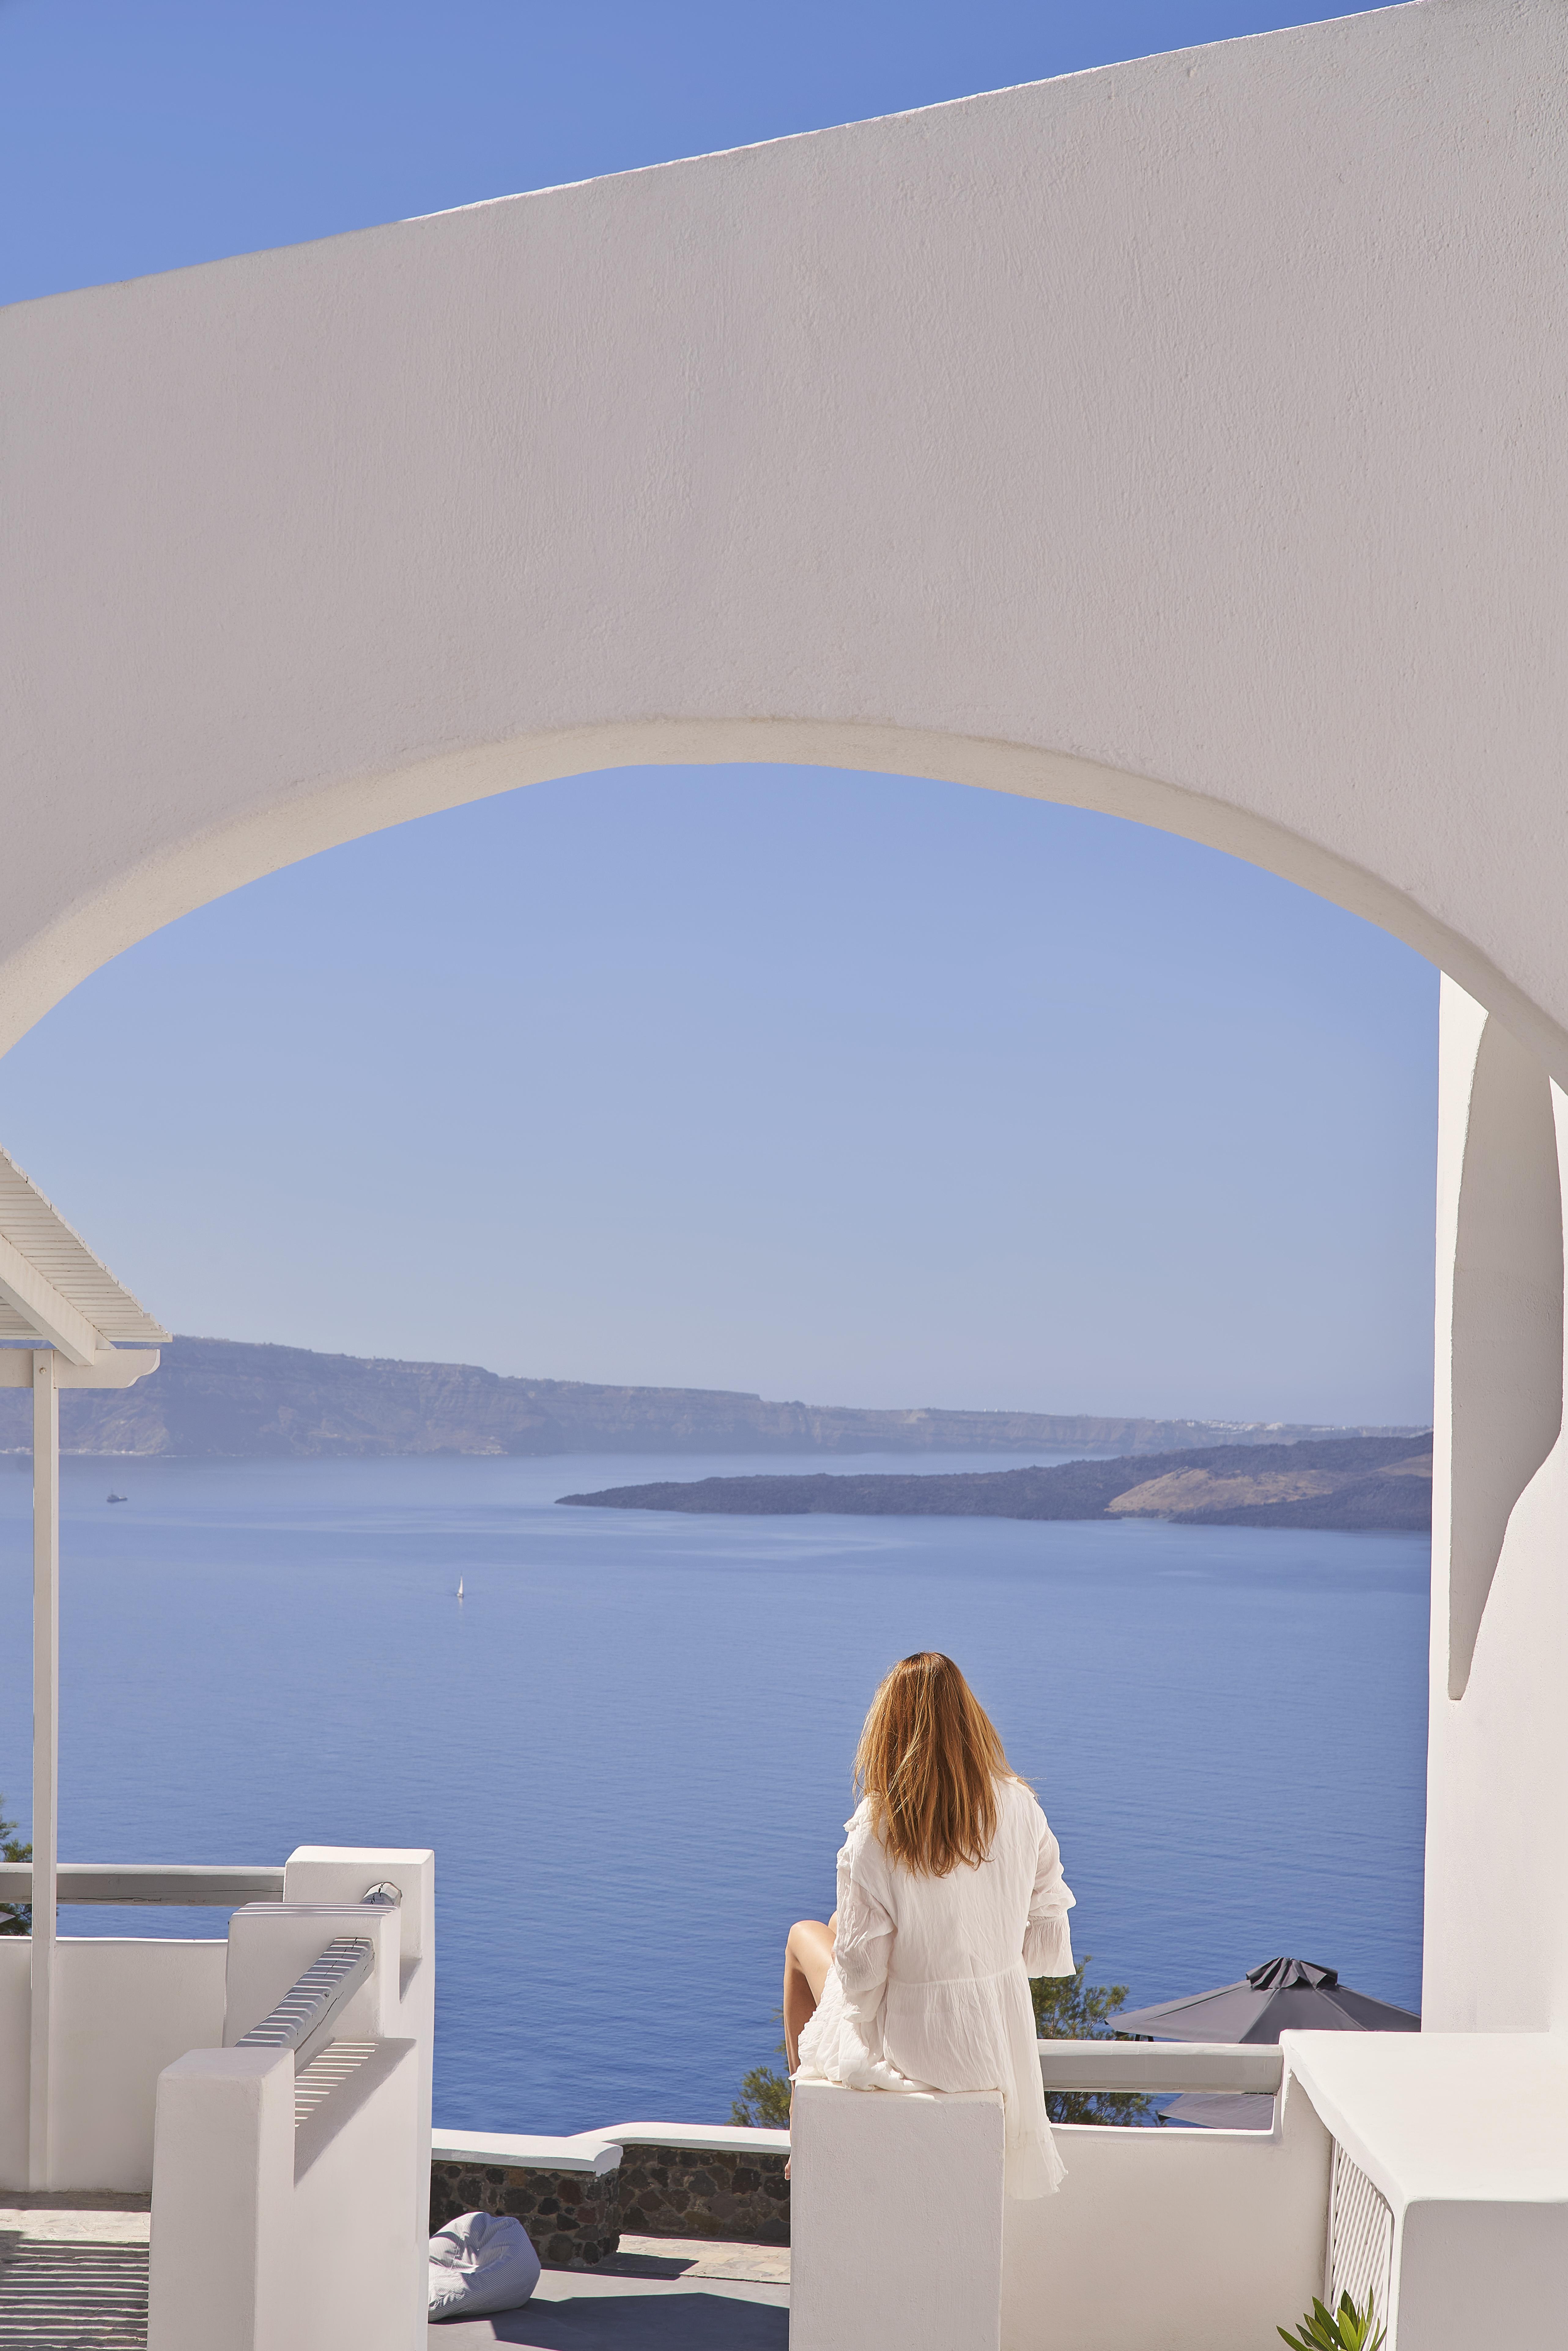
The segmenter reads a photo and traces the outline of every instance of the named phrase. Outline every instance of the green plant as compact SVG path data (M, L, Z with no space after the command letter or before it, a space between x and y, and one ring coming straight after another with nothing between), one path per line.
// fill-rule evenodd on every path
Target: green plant
M1127 1997L1129 1987L1088 1985L1083 1979L1092 1954L1085 1954L1071 1977L1030 1980L1037 2033L1043 2038L1071 2039L1120 2038L1109 2020ZM1046 2092L1047 2113L1053 2123L1074 2124L1083 2123L1133 2126L1151 2123L1155 2117L1151 2100L1142 2094L1052 2091Z
M1295 2335L1281 2326L1276 2330L1292 2351L1378 2351L1385 2339L1385 2328L1379 2325L1374 2335L1374 2296L1369 2291L1364 2310L1358 2310L1348 2292L1343 2293L1337 2313L1332 2313L1321 2300L1314 2298L1312 2311L1304 2315Z
M8 1862L30 1862L33 1856L31 1844L18 1842L14 1834L16 1823L6 1819L0 1810L0 1859ZM31 1907L27 1905L0 1904L0 1936L26 1936L31 1932ZM0 1796L0 1806L5 1800Z
M739 2098L732 2102L732 2123L743 2126L787 2127L789 2121L791 2085L788 2074L781 2074L764 2065L754 2068L744 2076ZM788 2055L786 2044L782 2039L776 2045L777 2054ZM781 2006L773 2011L775 2022L782 2022L783 2011Z
M788 2127L790 2109L790 2084L789 2078L764 2065L750 2070L743 2078L740 2097L732 2102L732 2121L738 2126Z

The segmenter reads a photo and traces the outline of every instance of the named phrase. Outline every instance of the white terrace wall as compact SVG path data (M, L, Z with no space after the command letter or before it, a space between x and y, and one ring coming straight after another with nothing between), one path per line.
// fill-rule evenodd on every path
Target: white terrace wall
M1300 2085L1286 2081L1275 2127L1264 2133L1064 2126L1056 2135L1068 2173L1057 2195L1014 2202L1003 2194L1002 2116L996 2094L894 2098L808 2083L795 2094L790 2341L800 2351L1254 2351L1322 2290L1329 2179L1330 2138Z
M1560 0L1413 0L1410 5L1127 65L904 116L16 308L0 319L6 791L0 877L0 1048L118 949L197 904L333 841L535 778L630 761L769 758L916 772L1112 810L1218 844L1338 899L1429 953L1560 1084L1568 1084L1568 12ZM1557 2015L1563 1861L1555 1734L1535 1711L1568 1658L1549 1557L1568 1534L1553 1453L1525 1490L1489 1586L1490 1527L1547 1428L1540 1316L1510 1326L1459 1301L1455 1461L1485 1458L1483 1363L1524 1349L1531 1405L1503 1478L1459 1487L1458 1698L1444 1698L1433 1749L1431 1994L1443 2016ZM1539 1098L1501 1046L1477 1075L1484 1113L1535 1167L1528 1224L1542 1280ZM1492 1228L1503 1171L1446 1230ZM1468 1925L1485 1829L1489 1943Z
M225 1944L222 1938L192 1939L67 1937L57 1947L53 2144L55 2185L59 2189L146 2192L152 2187L155 2088L162 2070L192 2047L221 2043L224 2025ZM16 1937L0 1940L0 2189L25 2189L28 2180L27 2145L31 1941Z

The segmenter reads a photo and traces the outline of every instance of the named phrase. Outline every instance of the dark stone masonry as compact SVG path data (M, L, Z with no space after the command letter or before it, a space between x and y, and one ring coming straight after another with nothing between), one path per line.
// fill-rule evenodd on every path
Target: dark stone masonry
M784 2246L789 2242L789 2187L783 2175L786 2158L782 2153L695 2150L663 2146L626 2145L620 2172L620 2226L635 2234L726 2240Z
M639 2235L720 2240L785 2246L789 2242L789 2193L783 2153L693 2149L627 2144L622 2166L601 2174L437 2160L432 2166L430 2223L432 2233L463 2212L480 2210L519 2218L543 2262L553 2268L592 2268L616 2252L622 2229Z

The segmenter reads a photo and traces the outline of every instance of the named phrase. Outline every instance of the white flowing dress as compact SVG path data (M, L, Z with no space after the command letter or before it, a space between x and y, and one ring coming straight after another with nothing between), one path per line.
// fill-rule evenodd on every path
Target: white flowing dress
M820 2006L800 2034L797 2076L893 2092L1000 2090L1005 2099L1006 2192L1019 2199L1052 2193L1065 2174L1046 2115L1029 1978L1074 1972L1067 1913L1075 1901L1062 1876L1058 1844L1032 1792L1017 1779L998 1782L998 1822L989 1854L978 1865L960 1864L944 1877L921 1876L890 1859L873 1829L869 1801L852 1814L839 1857L835 1954Z

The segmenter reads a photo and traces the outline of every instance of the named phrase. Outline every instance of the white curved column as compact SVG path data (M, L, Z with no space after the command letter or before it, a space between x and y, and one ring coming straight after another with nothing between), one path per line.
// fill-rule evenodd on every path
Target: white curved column
M1561 1439L1564 1384L1563 1226L1560 1162L1568 1136L1568 1102L1531 1055L1448 979L1442 989L1438 1142L1437 1363L1424 2022L1427 2030L1519 2032L1568 2022L1568 1711L1562 1694L1562 1659L1568 1655L1568 1484Z

